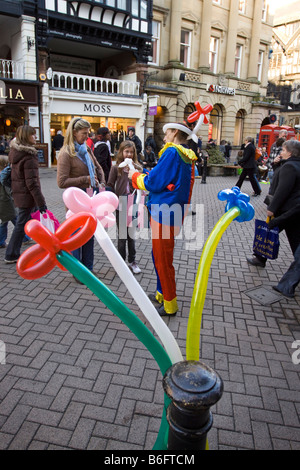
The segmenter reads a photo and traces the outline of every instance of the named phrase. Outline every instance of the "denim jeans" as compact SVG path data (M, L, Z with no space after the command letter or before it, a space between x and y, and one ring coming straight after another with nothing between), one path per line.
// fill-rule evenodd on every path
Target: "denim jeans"
M33 208L25 208L23 209L19 209L17 220L8 245L6 249L5 260L14 260L18 259L20 255L20 251L23 241L25 234L24 229L25 225L30 219Z
M0 224L0 245L4 245L5 241L6 243L8 232L8 221ZM25 242L31 239L29 237L25 234L23 241L24 242ZM17 217L10 221L15 227L16 223Z
M93 270L94 256L94 237L92 237L88 242L79 248L73 251L72 250L72 255L78 260L87 268L92 271Z
M272 179L273 179L274 172L273 170L269 170L268 172L268 176L267 174L270 184L272 183Z
M300 246L299 244L294 254L294 260L290 266L288 270L284 275L279 282L277 286L282 293L290 295L294 295L295 289L300 281Z

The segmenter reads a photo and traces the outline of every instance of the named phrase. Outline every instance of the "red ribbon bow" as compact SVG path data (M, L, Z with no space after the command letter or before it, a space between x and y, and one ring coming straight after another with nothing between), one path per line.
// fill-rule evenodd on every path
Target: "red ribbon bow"
M202 114L204 114L204 118L203 123L208 124L209 122L206 116L213 108L214 107L210 104L206 105L203 109L201 106L199 102L195 102L196 111L189 115L187 119L189 123L190 122L191 123L199 119Z
M93 214L85 213L78 213L68 219L60 225L54 235L37 220L30 220L25 227L25 232L38 243L25 251L18 260L17 265L17 271L20 276L26 279L36 279L47 274L56 266L65 271L66 270L58 261L56 257L57 253L63 250L69 252L74 250L85 244L93 235L97 226L97 219Z

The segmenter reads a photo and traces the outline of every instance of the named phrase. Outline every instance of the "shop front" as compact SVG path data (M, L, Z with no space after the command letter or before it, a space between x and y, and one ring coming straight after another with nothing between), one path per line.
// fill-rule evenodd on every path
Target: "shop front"
M144 126L146 103L142 97L126 97L115 95L86 94L61 92L56 90L47 90L47 86L44 85L43 96L43 114L44 142L49 143L49 166L56 163L54 156L51 151L51 141L58 131L62 131L62 135L65 135L69 122L75 117L82 117L91 123L91 132L96 132L99 127L108 127L112 135L112 146L114 153L118 148L121 141L125 139L129 127L135 127L136 133L144 143Z
M38 85L34 84L28 84L23 82L19 82L15 80L0 80L0 135L9 140L15 136L16 129L21 125L28 124L35 128L37 135L37 140L40 141L39 109L38 104Z

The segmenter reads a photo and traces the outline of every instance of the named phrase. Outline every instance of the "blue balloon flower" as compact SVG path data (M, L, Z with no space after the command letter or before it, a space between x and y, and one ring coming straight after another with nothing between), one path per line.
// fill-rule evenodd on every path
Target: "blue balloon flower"
M232 207L238 207L240 210L240 214L235 220L239 222L243 222L252 220L254 216L255 212L254 207L250 203L250 195L241 192L239 187L235 186L231 190L229 189L223 190L218 193L218 199L222 201L228 201L225 208L225 212L229 211Z

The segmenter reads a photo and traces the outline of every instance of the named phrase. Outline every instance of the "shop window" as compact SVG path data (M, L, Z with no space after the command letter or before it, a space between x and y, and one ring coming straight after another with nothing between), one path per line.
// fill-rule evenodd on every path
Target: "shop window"
M132 0L132 15L136 17L140 16L139 15L139 0Z
M216 73L217 73L218 52L219 44L219 39L215 37L212 36L210 40L209 60L210 68L211 72Z
M259 51L258 59L258 63L257 76L258 81L261 81L262 77L263 63L264 52L263 51Z
M241 65L242 57L242 45L237 44L236 46L235 61L235 68L234 73L236 77L240 78Z
M189 103L185 106L184 113L184 120L187 121L188 116L197 110L196 109L196 108L194 104L193 103Z
M153 21L152 24L152 59L151 63L155 65L159 65L160 53L160 23L156 21Z
M191 32L187 30L182 29L181 32L180 53L180 61L185 67L189 68L190 66L191 45Z
M211 138L215 140L219 143L221 139L222 127L223 114L223 110L221 105L216 104L210 114L209 131L209 138Z
M246 4L246 0L239 0L239 3L238 8L240 13L245 13Z
M141 12L140 10L140 15L142 19L147 19L147 1L143 0L140 2L140 6Z
M262 11L262 21L264 21L265 22L267 18L267 0L263 0Z

